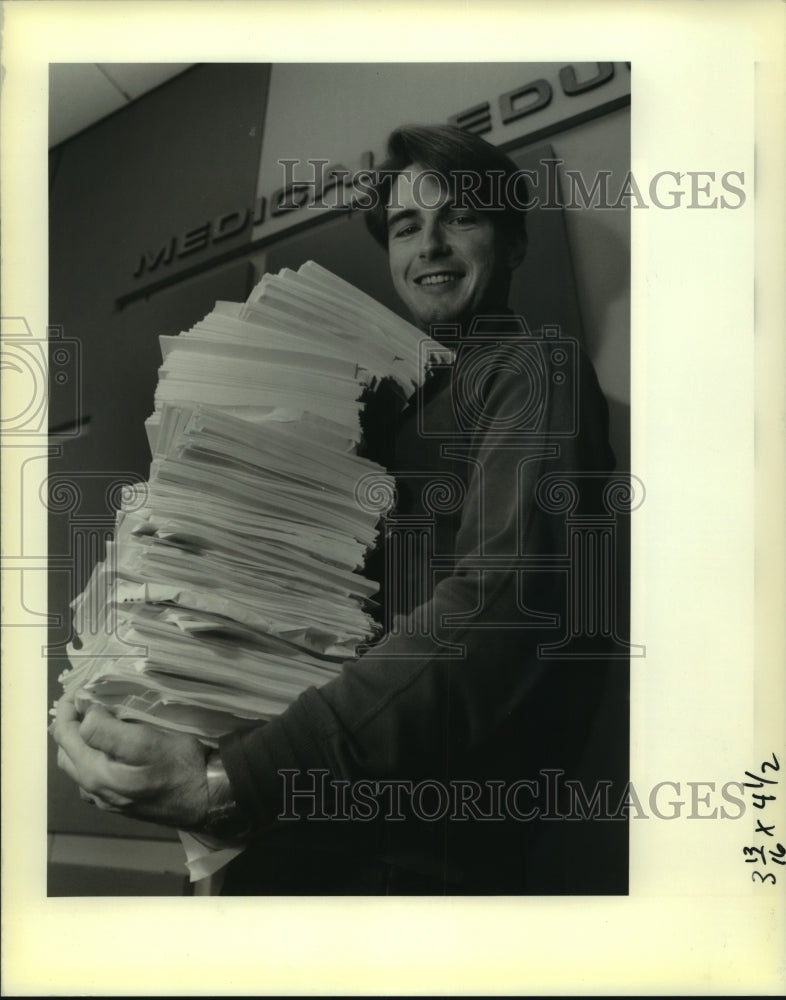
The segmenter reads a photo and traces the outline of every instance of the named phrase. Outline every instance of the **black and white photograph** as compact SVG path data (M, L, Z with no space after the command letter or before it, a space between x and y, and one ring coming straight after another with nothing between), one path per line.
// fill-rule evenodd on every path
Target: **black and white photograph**
M78 349L82 370L51 396L50 423L63 440L48 466L50 612L64 625L51 641L53 684L63 682L53 727L51 894L194 891L209 872L231 894L614 893L627 892L628 643L626 521L632 493L628 469L629 137L630 66L599 64L467 64L194 65L51 149L50 327L63 331L57 350ZM50 109L67 102L71 81L123 77L126 66L52 65ZM194 882L160 870L161 837L182 829ZM585 346L608 367L609 405ZM393 128L379 122L377 107L388 108ZM335 116L355 99L350 121ZM95 865L111 850L117 864Z
M150 947L162 976L137 988L151 994L283 991L618 992L648 984L667 992L778 991L776 898L784 872L782 677L772 675L783 535L777 425L768 420L779 356L773 267L760 264L777 194L778 149L753 164L762 122L771 122L784 62L765 40L774 5L760 2L740 44L746 62L710 92L707 54L680 49L671 68L648 52L643 35L668 36L668 20L649 3L635 33L615 28L611 8L504 4L454 19L441 50L426 38L453 5L406 5L300 5L300 18L257 4L97 4L95 31L57 37L58 5L84 18L86 4L18 4L24 47L6 70L6 108L36 95L37 116L8 134L34 150L34 252L20 253L18 209L4 198L3 256L19 283L3 282L3 343L4 577L5 708L23 658L29 671L5 762L30 755L18 825L38 848L16 871L12 891L33 893L41 910L39 950L58 940L60 975L45 987L23 963L33 940L17 925L13 991L115 995ZM711 33L717 60L728 68L736 18L730 15ZM142 41L146 26L183 25L176 45ZM11 155L3 163L4 189L25 184ZM532 36L494 46L491 38L523 31L530 10ZM332 16L355 45L320 34ZM222 944L198 958L199 930ZM703 31L695 6L684 25L690 39ZM111 914L119 932L95 954ZM130 43L109 39L126 14ZM16 763L3 798L24 784ZM669 960L644 969L652 948ZM350 934L357 960L338 946ZM556 963L569 940L573 961Z

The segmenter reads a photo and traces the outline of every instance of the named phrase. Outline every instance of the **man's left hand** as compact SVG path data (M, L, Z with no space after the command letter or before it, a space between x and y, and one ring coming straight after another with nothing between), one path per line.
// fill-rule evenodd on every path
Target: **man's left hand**
M56 705L56 719L50 730L58 745L58 764L79 786L83 798L102 809L119 812L130 817L186 830L198 830L206 820L208 804L204 746L193 736L166 732L143 723L120 721L100 706L92 704L82 718L71 696L64 696Z

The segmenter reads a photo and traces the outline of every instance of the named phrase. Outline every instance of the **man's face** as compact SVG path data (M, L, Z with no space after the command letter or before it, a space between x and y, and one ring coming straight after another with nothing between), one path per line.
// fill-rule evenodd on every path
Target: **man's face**
M498 312L506 306L510 271L518 262L515 252L498 233L489 216L467 208L457 209L436 176L415 163L396 178L387 209L389 264L395 290L422 329L427 330L432 323L463 323L480 313Z

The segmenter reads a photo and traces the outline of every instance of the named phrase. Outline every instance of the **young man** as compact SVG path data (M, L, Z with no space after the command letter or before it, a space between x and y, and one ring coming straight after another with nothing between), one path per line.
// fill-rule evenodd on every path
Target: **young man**
M533 338L507 308L511 275L526 249L521 189L513 162L478 137L443 126L395 130L367 218L371 233L387 248L394 287L419 326L455 348L456 363L435 371L401 413L367 411L368 448L396 474L397 501L381 551L368 564L383 580L384 637L321 689L310 689L273 722L227 736L207 761L198 741L117 720L95 707L80 721L70 702L60 702L55 730L60 764L97 805L183 829L204 830L242 840L247 848L227 869L225 893L495 893L572 891L565 867L566 823L558 823L557 778L575 775L607 677L602 663L559 659L570 618L564 506L554 502L553 490L575 493L575 507L592 514L613 460L607 441L607 410L591 367L581 353Z

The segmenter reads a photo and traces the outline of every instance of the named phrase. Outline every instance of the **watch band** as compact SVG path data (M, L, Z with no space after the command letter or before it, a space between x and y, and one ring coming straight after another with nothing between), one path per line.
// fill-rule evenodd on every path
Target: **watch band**
M208 754L205 764L208 804L208 808L204 832L217 839L236 842L247 839L252 829L252 823L235 799L231 785L218 749L214 749Z

